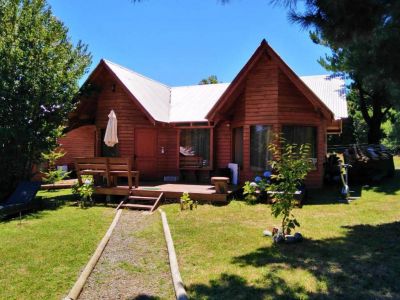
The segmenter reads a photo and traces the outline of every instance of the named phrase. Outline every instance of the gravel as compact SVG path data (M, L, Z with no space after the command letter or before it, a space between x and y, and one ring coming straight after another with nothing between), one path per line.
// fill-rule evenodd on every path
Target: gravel
M173 289L168 261L168 257L159 214L155 213L151 215L147 213L136 211L124 210L120 219L100 259L85 285L79 299L174 299Z

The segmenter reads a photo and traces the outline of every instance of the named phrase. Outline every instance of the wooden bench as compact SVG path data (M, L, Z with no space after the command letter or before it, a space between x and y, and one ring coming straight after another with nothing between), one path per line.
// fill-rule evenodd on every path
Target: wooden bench
M128 180L128 185L131 189L133 185L132 182L134 179L134 184L135 188L138 188L139 184L139 171L132 171L132 160L129 158L120 158L115 157L111 158L108 158L108 168L112 183L116 183L118 177L126 177Z
M139 171L132 171L132 160L129 158L117 158L97 157L89 158L83 157L85 158L75 158L75 167L78 179L79 184L82 185L83 184L82 177L84 175L91 175L99 177L100 176L106 179L106 183L107 187L111 187L111 186L116 184L119 177L126 177L128 180L128 188L132 190L133 184L133 179L136 189L139 185Z
M201 168L203 165L202 166L203 161L202 157L198 156L180 156L179 163L180 169L186 169L188 170Z
M96 177L105 177L107 182L107 186L111 185L110 184L110 179L108 167L107 158L103 157L97 157L89 158L84 157L80 158L75 158L75 168L79 184L79 185L83 185L82 176L85 175L92 175L96 180Z

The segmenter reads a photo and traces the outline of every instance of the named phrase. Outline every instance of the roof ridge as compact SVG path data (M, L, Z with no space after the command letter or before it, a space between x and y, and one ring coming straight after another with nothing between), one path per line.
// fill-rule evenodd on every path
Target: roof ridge
M231 84L231 82L220 82L222 83L206 84L198 84L188 85L176 86L172 86L171 89L176 88L192 87L203 86L210 86Z
M161 82L146 76L142 74L132 70L126 67L111 61L103 58L103 61L106 63L110 63L118 67L127 71L143 78L154 82L162 85L169 89L171 89L171 87Z

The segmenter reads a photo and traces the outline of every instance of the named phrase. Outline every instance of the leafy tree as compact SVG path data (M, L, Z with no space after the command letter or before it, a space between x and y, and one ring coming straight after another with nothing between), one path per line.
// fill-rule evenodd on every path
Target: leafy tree
M357 107L368 127L367 139L369 143L379 143L382 137L381 125L388 119L390 110L394 107L400 107L400 75L398 71L400 67L400 10L400 1L394 0L366 0L344 1L314 0L305 0L305 10L295 7L296 0L274 1L290 6L290 18L304 27L314 29L310 34L311 38L315 43L331 48L331 54L320 60L321 64L328 70L338 73L345 73L351 81L351 88L357 99Z
M56 145L59 126L65 122L68 113L73 110L76 103L75 96L79 88L78 79L86 72L91 61L91 57L87 50L87 46L80 42L76 45L72 44L68 36L68 29L53 14L45 0L0 0L0 151L0 168L2 172L0 179L0 198L12 190L20 179L29 179L32 175L32 167L41 160L41 153L51 151Z
M219 83L218 79L216 75L211 75L207 78L202 79L199 83L199 85L214 84L215 84Z

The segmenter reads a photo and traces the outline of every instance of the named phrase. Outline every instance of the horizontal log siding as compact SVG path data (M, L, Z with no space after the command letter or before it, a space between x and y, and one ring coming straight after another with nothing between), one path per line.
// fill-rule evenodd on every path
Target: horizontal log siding
M92 157L95 155L95 126L90 125L86 126L80 127L69 132L63 137L59 139L58 143L59 143L61 149L66 153L65 156L58 160L57 165L68 165L69 169L73 168L74 158L79 156Z
M167 128L160 128L158 134L158 174L161 180L165 176L179 176L179 171L177 167L178 165L178 154L177 133L178 129L165 127ZM164 147L164 154L161 153L161 147Z
M243 166L240 172L240 179L242 182L253 178L256 174L250 168L250 126L260 124L273 126L275 128L278 123L277 116L278 104L277 106L278 94L278 67L274 62L264 57L260 62L250 73L247 79L243 92L235 102L235 106L233 110L232 127L243 127Z
M134 128L137 127L154 127L153 126L141 110L135 104L131 98L126 92L123 87L112 80L109 75L104 75L101 79L100 85L102 89L98 97L97 104L96 119L95 123L98 130L106 129L109 114L111 110L114 110L118 121L118 126L119 152L121 157L134 157ZM115 85L115 91L111 90L114 83Z
M279 84L278 107L278 116L279 126L290 125L300 125L315 126L317 129L317 170L311 171L305 180L308 187L319 187L322 185L323 173L323 163L325 158L326 148L326 120L302 94L293 84L286 75L279 71Z
M226 168L231 161L232 153L231 155L232 143L231 128L229 122L222 122L214 129L215 135L215 143L214 145L215 149L214 154L215 152L215 168Z
M270 125L275 132L281 131L282 125L288 125L293 124L314 126L317 127L317 144L318 166L316 171L312 171L307 178L307 182L308 186L316 187L320 186L322 182L323 164L326 146L326 121L314 107L291 82L283 72L281 72L276 63L265 57L254 68L249 74L242 92L238 98L234 100L233 106L227 114L231 115L231 128L229 135L226 134L226 129L223 129L223 124L217 128L216 144L216 167L222 167L226 166L233 156L232 147L231 130L236 127L243 127L243 165L240 175L240 181L251 180L256 174L250 169L250 126L259 124L266 125ZM228 137L230 145L227 147Z

